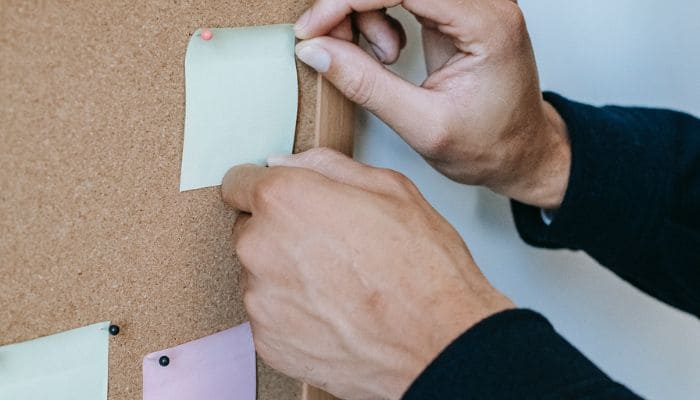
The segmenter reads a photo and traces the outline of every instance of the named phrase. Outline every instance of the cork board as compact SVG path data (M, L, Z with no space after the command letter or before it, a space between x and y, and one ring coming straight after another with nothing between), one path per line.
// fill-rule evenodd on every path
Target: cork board
M307 0L107 1L28 1L2 0L0 8L0 236L0 345L21 341L108 319L122 326L121 334L110 339L110 400L141 399L141 359L145 354L217 332L247 320L238 290L239 268L228 243L235 214L222 205L218 188L179 193L178 184L184 120L184 56L189 36L197 27L238 26L293 22L308 4ZM296 151L313 146L316 75L299 65L300 97ZM259 400L298 399L302 390L299 384L259 364Z

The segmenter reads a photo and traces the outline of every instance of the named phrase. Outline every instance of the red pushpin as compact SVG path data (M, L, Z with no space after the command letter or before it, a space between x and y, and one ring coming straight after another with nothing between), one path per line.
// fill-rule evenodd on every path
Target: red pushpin
M208 41L212 39L213 37L213 33L208 29L204 29L201 33L200 35L203 40Z

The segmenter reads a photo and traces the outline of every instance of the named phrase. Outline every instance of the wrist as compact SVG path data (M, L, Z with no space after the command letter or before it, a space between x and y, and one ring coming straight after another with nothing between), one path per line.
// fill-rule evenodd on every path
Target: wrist
M509 197L522 203L549 210L554 210L559 208L563 200L568 184L571 162L571 150L566 123L553 106L547 102L542 100L542 118L531 134L526 134L526 140L515 149L516 155L512 164L509 168L514 175L509 185L497 191Z
M513 310L518 307L507 297L491 287L490 293L483 293L480 297L481 302L476 304L471 302L463 303L461 307L456 307L447 314L436 319L442 323L431 327L432 336L420 343L416 343L412 348L421 350L421 356L413 358L420 361L415 363L406 371L399 383L385 392L391 394L385 398L394 399L399 399L424 372L430 365L437 358L456 340L466 332L470 330L485 320L509 310ZM393 365L402 365L400 357L394 359Z

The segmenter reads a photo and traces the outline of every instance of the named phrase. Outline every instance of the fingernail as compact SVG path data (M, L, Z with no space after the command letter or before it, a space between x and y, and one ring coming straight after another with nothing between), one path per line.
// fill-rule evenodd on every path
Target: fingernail
M284 165L292 156L288 154L274 154L276 155L272 155L268 156L267 161L267 165L268 167L272 167L282 165Z
M374 44L370 43L370 46L376 56L380 62L385 62L386 56L383 50L378 46Z
M323 73L327 72L330 68L331 60L330 54L324 49L318 46L300 43L296 48L296 54L299 59L306 64L318 72Z
M308 24L310 20L311 13L311 9L308 9L302 14L295 24L293 29L299 38L299 33L303 33L303 30Z

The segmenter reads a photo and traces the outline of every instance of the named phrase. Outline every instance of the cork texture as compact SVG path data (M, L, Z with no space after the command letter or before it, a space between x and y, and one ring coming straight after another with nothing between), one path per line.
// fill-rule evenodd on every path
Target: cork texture
M109 393L110 400L141 399L143 355L217 332L247 320L238 287L240 268L228 244L235 215L221 203L218 187L182 193L178 191L184 120L184 56L190 34L198 27L241 26L293 22L310 1L276 0L182 1L25 1L1 0L0 5L0 275L0 344L22 341L108 319L122 327L120 335L110 338ZM299 65L300 103L295 149L301 150L312 147L316 83L314 73ZM262 400L299 399L300 385L258 363L258 398Z

